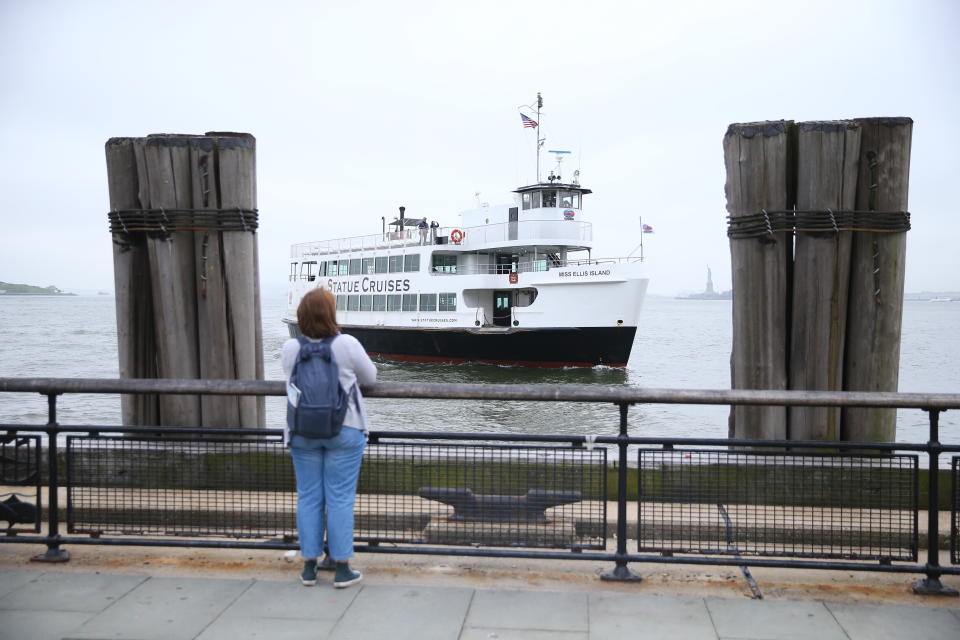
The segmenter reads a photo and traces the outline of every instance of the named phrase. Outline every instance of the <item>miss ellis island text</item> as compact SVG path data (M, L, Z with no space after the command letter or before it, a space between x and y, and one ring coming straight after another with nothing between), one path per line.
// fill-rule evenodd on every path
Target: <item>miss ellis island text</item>
M564 272L558 272L558 277L574 277L581 276L579 277L592 276L608 276L612 272L609 270L588 270Z

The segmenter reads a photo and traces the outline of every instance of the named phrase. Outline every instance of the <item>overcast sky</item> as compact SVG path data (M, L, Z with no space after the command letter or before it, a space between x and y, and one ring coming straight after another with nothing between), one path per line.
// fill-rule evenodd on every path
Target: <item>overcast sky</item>
M595 191L584 203L594 224L595 256L627 256L639 241L640 218L656 230L644 240L652 293L669 295L703 290L707 264L719 289L731 287L721 140L729 123L772 119L814 120L874 116L908 116L914 118L906 290L960 290L960 209L957 196L960 107L960 2L952 0L789 2L441 2L129 1L124 2L0 0L0 281L89 290L113 288L104 143L109 137L167 132L244 131L257 137L261 279L270 292L285 284L291 243L378 232L403 204L410 215L452 224L480 198L492 204L510 202L514 188L534 179L534 132L521 126L517 108L543 93L546 146L575 152L565 175L579 167L583 185Z

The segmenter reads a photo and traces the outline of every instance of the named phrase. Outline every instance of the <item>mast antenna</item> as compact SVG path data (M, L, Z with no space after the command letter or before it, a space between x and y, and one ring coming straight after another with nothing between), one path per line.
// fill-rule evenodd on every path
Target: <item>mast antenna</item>
M565 155L569 155L571 152L567 150L548 150L548 152L554 154L556 161L556 180L561 181L561 166Z

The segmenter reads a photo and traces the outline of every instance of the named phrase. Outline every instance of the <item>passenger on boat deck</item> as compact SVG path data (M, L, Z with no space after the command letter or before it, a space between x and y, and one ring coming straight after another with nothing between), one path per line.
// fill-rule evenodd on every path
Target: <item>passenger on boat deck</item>
M430 234L431 236L430 240L431 244L436 244L436 240L439 226L440 226L436 220L430 222Z
M420 244L423 245L427 244L427 237L429 226L427 222L427 218L423 217L421 221L418 223L418 227L420 236Z

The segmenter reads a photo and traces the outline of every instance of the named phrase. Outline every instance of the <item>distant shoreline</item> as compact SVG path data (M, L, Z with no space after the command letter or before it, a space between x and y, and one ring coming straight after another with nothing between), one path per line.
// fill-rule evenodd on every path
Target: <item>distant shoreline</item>
M31 285L6 282L0 281L0 295L35 295L52 296L72 296L76 294L66 292L53 285L42 287Z
M78 296L78 294L65 292L55 293L25 292L8 292L4 291L0 292L0 296L8 297L17 296L32 296L55 297L59 297Z

